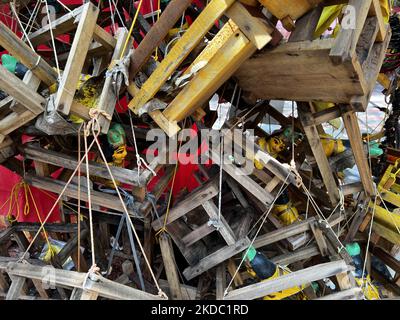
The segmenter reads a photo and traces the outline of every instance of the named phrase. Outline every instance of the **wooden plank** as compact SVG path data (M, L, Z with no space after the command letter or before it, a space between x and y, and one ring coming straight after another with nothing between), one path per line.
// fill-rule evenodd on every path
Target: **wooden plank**
M130 80L133 80L137 73L147 61L154 51L161 43L168 33L168 32L182 16L183 13L190 4L191 0L172 0L164 10L155 24L151 28L135 50L131 58L129 69L129 76Z
M248 58L256 51L256 47L246 37L241 31L237 31L230 37L218 52L218 54L214 55L210 60L193 78L180 92L164 111L163 113L168 120L172 122L176 121L180 121L192 113L201 105L226 81L231 77L234 72L238 69L242 62Z
M176 69L200 41L209 30L216 20L220 18L224 13L234 2L234 0L212 0L204 9L200 15L196 19L187 31L183 35L181 39L174 45L168 54L142 87L139 92L129 104L129 108L137 114L140 108L153 97Z
M272 40L271 35L274 29L274 28L268 26L267 21L262 19L258 17L253 16L240 2L236 2L227 10L226 14L240 29L245 35L253 44L259 51L268 43Z
M123 207L118 197L114 196L101 192L96 191L92 191L91 194L92 200L92 204L102 206L111 209L113 209L119 212L124 212ZM65 183L61 181L56 180L49 178L41 178L29 175L27 175L26 178L27 183L31 185L48 191L57 193L61 192L65 185ZM70 184L65 191L65 195L69 197L76 199L78 198L78 193L77 186L73 184ZM86 191L81 189L81 201L88 201L88 195ZM136 214L132 210L128 209L128 213L134 218ZM108 214L112 214L111 212Z
M57 110L66 115L69 114L77 86L90 44L93 38L93 34L96 24L97 17L99 13L99 9L91 3L88 3L83 6L82 14L70 50L67 62L60 82L55 100L55 106Z
M275 257L272 258L271 261L277 264L282 265L288 265L307 259L320 255L320 252L318 246L314 245L310 245L310 246L299 249L293 252L291 252Z
M81 16L83 10L83 6L81 6L71 11L73 12L68 13L53 21L52 20L51 26L54 37L56 37L59 35L67 33L75 29L78 22ZM46 25L39 29L33 32L29 35L29 39L33 46L39 45L51 40L50 24L46 24Z
M363 294L361 288L352 288L347 290L346 290L335 293L321 297L320 297L314 300L360 300Z
M218 250L204 258L199 261L196 265L186 268L183 272L183 274L188 281L208 270L214 267L222 262L243 251L250 245L250 240L247 238L239 240L234 244L236 245L228 246L224 247Z
M150 294L133 288L116 283L101 276L93 273L88 279L85 273L81 273L54 268L51 272L54 272L54 280L56 286L63 286L77 288L81 288L85 279L87 280L85 287L85 289L96 292L101 296L106 298L118 300L118 299L125 300L129 300L136 299L143 300L147 299L152 300L161 300L159 296ZM11 262L5 265L9 275L29 278L33 279L42 280L47 273L44 274L43 267L34 265ZM50 268L48 265L44 268ZM2 267L4 269L4 263Z
M195 243L214 231L217 229L211 225L210 226L207 222L201 226L197 228L182 238L182 242L186 245L184 246L189 246Z
M216 271L216 278L215 282L216 288L216 300L223 300L223 298L226 286L227 285L226 280L226 266L224 262L217 266Z
M21 292L25 284L27 279L24 277L16 276L12 276L11 279L12 281L5 300L17 300L19 296L20 296L22 292Z
M268 245L288 238L295 235L311 230L310 223L316 221L315 217L312 217L300 222L296 222L293 224L267 233L263 235L258 236L253 244L253 246L257 249ZM339 215L335 215L328 221L332 227L344 220L344 217Z
M0 65L0 89L7 93L29 110L36 115L42 112L44 108L46 101L45 99L21 80L13 74L10 73L4 66Z
M220 219L220 223L218 231L224 239L226 241L227 245L231 245L235 244L236 240L235 234L234 233L222 215L219 218L218 213L218 209L212 200L208 200L201 204L209 216L211 220L218 221L218 219Z
M169 285L170 290L171 294L171 298L174 300L182 300L183 296L181 290L181 286L180 282L174 254L171 240L169 236L165 234L160 234L159 240L162 256L164 264L165 271Z
M59 153L32 145L28 145L21 148L20 149L27 158L37 161L73 170L75 169L78 163L75 157ZM138 185L137 176L137 171L111 166L110 169L116 181L123 182L132 185ZM108 171L105 165L91 161L89 161L89 171L91 175L106 179L110 179ZM81 164L81 172L86 174L86 166ZM145 185L145 179L139 179L139 185Z
M362 138L359 126L358 119L355 112L352 111L345 113L342 117L346 131L350 141L351 146L355 159L361 179L365 192L367 196L373 196L375 193L372 177L371 170L369 166L368 160L363 148Z
M339 194L337 185L332 172L327 158L320 139L318 131L316 126L305 126L303 128L314 157L315 158L329 197L332 205L336 205L339 200ZM298 102L297 105L298 112L301 123L311 123L308 119L312 118L312 114L310 111L307 103Z
M321 254L324 257L328 255L328 249L326 241L324 236L317 222L315 222L310 224L311 229L316 241Z
M347 28L342 28L335 40L335 42L331 50L329 55L332 61L337 64L341 63L345 61L350 61L355 54L357 44L361 34L365 22L372 4L372 0L350 0L348 4L350 6L354 9L349 12L354 12L356 13L356 17L351 16L351 13L345 19L351 19L350 23L355 23L355 28L349 28L347 25ZM354 22L354 18L356 18Z
M253 180L247 175L243 172L241 168L239 168L232 164L224 163L223 166L223 170L239 183L242 187L248 190L260 201L264 204L270 204L273 200L273 196L260 186ZM216 163L220 163L220 159L218 154L212 150L210 150L212 160Z
M202 204L203 202L211 199L218 194L218 189L216 181L211 181L196 191L192 191L191 194L171 208L169 212L168 218L166 222L166 225L170 224L181 217ZM158 219L153 221L152 226L156 231L162 228L164 224L165 215L164 215Z
M117 40L108 32L104 29L98 25L96 25L94 29L93 36L93 38L96 42L100 43L103 47L110 51L114 50L117 44Z
M32 70L33 73L47 85L51 85L57 81L57 72L43 59L36 53L26 44L13 32L2 23L0 23L0 45L8 51L20 62L28 68Z
M114 81L112 77L106 77L104 85L97 105L97 109L104 111L109 115L113 115L116 102L119 97L119 92L113 92L115 91L113 83ZM114 51L112 56L111 61L119 60L126 40L128 35L128 30L119 27L116 34L117 40ZM110 125L110 120L106 119L103 115L100 115L98 119L101 130L101 132L105 134L108 132ZM128 48L133 44L130 40L128 43Z
M384 20L383 19L383 14L381 9L380 0L373 0L372 3L371 8L370 6L369 16L375 16L377 19L379 30L377 35L376 40L380 42L384 41L386 34L386 24Z
M251 300L263 297L270 294L297 286L298 286L329 277L348 270L348 267L344 261L340 260L337 261L321 264L301 270L287 274L275 279L261 282L242 288L231 291L224 297L224 300Z

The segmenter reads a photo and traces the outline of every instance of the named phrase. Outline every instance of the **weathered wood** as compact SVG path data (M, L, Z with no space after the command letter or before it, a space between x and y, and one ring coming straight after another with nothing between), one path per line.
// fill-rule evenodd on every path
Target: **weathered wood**
M196 265L188 267L183 272L183 274L188 281L208 270L214 267L222 262L243 251L250 245L250 240L247 238L237 241L233 246L227 246L222 248L202 259Z
M99 10L96 6L91 3L83 5L82 15L80 17L80 21L77 28L74 39L71 46L67 62L60 82L55 100L55 106L57 110L66 115L69 114L77 86L90 44L93 38L93 34L96 26L96 22Z
M0 45L8 51L17 59L28 68L31 69L34 74L45 83L48 85L51 85L57 81L57 72L42 58L36 53L26 44L13 32L2 23L0 23Z
M129 77L132 81L137 73L147 61L153 52L155 48L159 46L170 30L181 17L186 8L190 5L191 1L189 0L172 0L165 9L155 24L151 28L135 50L131 58L129 69Z
M181 287L174 254L171 240L167 234L161 234L159 238L160 245L165 271L168 281L170 289L171 294L171 298L175 300L182 300L183 296L181 291Z
M204 9L200 15L196 19L190 27L184 34L180 40L173 46L171 50L161 63L144 84L139 92L129 104L130 109L137 113L141 107L153 97L176 69L200 41L209 30L213 24L234 2L233 0L212 0Z
M347 290L346 290L335 293L325 296L315 299L316 300L358 300L363 296L361 288L352 288Z
M77 167L78 162L75 157L45 149L32 145L27 145L20 148L20 149L28 159L34 160L73 170ZM144 185L147 181L144 179L139 178L139 182L136 168L132 170L113 166L109 167L116 181L123 182L132 185ZM89 171L91 175L106 179L110 179L110 176L108 172L107 167L103 164L92 161L89 161ZM82 173L86 173L86 167L83 163L80 169Z
M26 283L26 278L18 276L12 276L11 279L12 281L6 297L6 300L17 300L19 296L20 296L22 292L21 292L23 287Z
M216 271L216 278L215 282L216 290L216 300L223 300L223 298L226 286L227 285L226 280L226 267L224 262L217 266Z
M119 97L119 92L115 92L115 88L113 85L114 80L111 76L106 77L104 85L96 108L105 112L110 115L113 115L116 102ZM117 41L111 60L114 61L120 59L121 54L128 36L128 32L126 29L120 28L116 32ZM110 120L106 119L103 115L100 115L98 120L102 133L106 134L108 132L110 125ZM128 41L128 48L132 45L132 41Z
M218 209L212 200L206 200L202 205L205 211L206 211L210 218L210 220L217 221L220 223L218 231L224 239L228 245L232 245L236 243L236 238L234 233L228 224L223 216L218 216Z
M13 74L12 74L4 67L0 64L0 89L6 92L25 107L29 110L36 115L42 112L44 108L46 101L43 97L33 90L21 80Z
M315 158L329 197L332 205L336 205L339 200L339 191L324 150L316 126L305 126L303 128L314 157ZM300 120L303 123L309 123L309 118L312 118L312 114L310 111L307 103L298 102L297 107Z
M151 299L157 300L161 299L159 296L153 295L127 286L121 285L110 280L106 279L99 275L93 274L91 278L87 278L85 273L80 273L73 271L69 271L58 269L52 269L56 286L60 285L68 287L81 288L85 279L87 280L85 287L85 289L96 292L101 296L106 298L118 300L118 299L125 300L140 299L138 300ZM13 276L23 277L41 280L47 273L43 273L43 267L33 265L9 262L6 266L7 273ZM52 268L48 266L45 268Z
M367 196L374 196L375 191L372 178L371 169L369 166L368 160L363 148L362 138L356 114L352 111L345 113L342 117L346 131L350 141L351 146L355 159L361 179L365 192Z
M372 0L350 0L348 4L350 6L355 10L356 16L356 20L351 22L356 24L354 28L342 28L338 36L336 37L335 42L331 50L329 55L333 62L338 64L350 60L352 56L354 56L359 38L363 29L364 23L367 17L372 4Z
M267 295L290 288L308 283L335 275L339 273L347 271L348 267L344 261L341 260L332 262L321 264L288 274L275 279L261 282L242 288L231 291L224 297L224 300L250 300L260 298Z
M190 211L201 205L206 201L211 199L217 195L218 191L217 184L215 180L214 180L202 186L199 190L193 192L187 197L178 203L170 209L166 225L171 223L184 215ZM153 221L152 226L156 231L162 228L164 224L165 215L164 215L158 219Z

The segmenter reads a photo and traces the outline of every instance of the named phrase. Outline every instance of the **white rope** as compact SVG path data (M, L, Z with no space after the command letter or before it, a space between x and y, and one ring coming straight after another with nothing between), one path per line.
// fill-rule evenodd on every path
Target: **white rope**
M112 23L112 27L114 35L116 32L115 21L114 16L115 18L115 10L113 14L113 10L112 5L110 0L108 0L110 9L110 15ZM114 9L117 10L117 8Z
M53 32L52 28L53 29L48 7L47 0L40 0L45 3L49 26L52 44L54 52L54 56L57 70L58 76L58 80L60 83L61 79L60 69L59 65L57 53L54 36Z
M374 205L372 215L369 232L368 237L368 239L365 253L365 257L363 266L362 277L361 276L362 284L362 289L365 288L366 282L364 278L365 274L366 266L368 258L368 255L370 243L372 232L372 228L374 220L375 211L377 202L377 196L375 196Z
M120 200L124 212L126 216L126 219L129 223L131 227L139 246L148 268L155 284L158 290L158 295L164 298L167 298L166 294L162 290L159 285L152 269L140 240L127 209L125 202L124 202L116 182L111 170L107 162L106 158L99 142L97 138L99 136L95 134L95 128L101 128L96 117L92 119L93 122L97 122L97 126L91 126L91 129L94 136L94 140L96 143L101 156L104 163L110 176L114 186L117 194Z
M140 180L140 169L142 165L146 168L155 176L157 175L156 173L146 162L140 155L138 151L138 150L134 128L132 120L132 117L130 109L128 109L130 122L132 134L133 136L134 145L136 158L137 167L138 181L139 184Z
M14 2L11 2L10 5L10 7L14 14L16 18L23 33L27 40L29 45L34 52L36 52L26 33L26 32L17 14L14 6Z
M86 159L87 155L85 154L78 163L75 169L66 183L54 203L52 207L49 211L35 235L20 259L20 262L25 257L28 252L39 235L42 231L45 225L55 208L59 203L64 193L68 187L79 168L85 159ZM96 141L92 141L88 148L90 150L94 144L95 142Z
M123 26L123 28L125 28L128 32L128 28L125 25L119 11L117 7L117 5L114 0L110 0L113 2L115 8L114 13L116 12ZM118 0L117 1L118 3Z
M256 233L247 249L243 255L243 256L239 265L236 269L235 272L230 281L224 292L224 296L228 295L228 290L232 284L242 265L245 260L248 253L250 249L253 245L258 235L268 216L272 210L274 206L275 203L281 194L285 191L287 187L287 183L288 179L291 174L291 172L290 171L273 201L270 206L263 214L265 216Z
M90 236L91 250L92 262L92 266L96 266L95 251L94 240L93 223L92 208L91 191L90 184L91 182L89 172L90 172L89 167L88 151L87 138L90 133L86 124L85 123L84 130L84 142L86 158L85 162L86 170L86 180L87 184L88 202L89 218Z
M59 0L56 1L63 7L63 8L69 12L72 12L72 10L70 9L63 3Z

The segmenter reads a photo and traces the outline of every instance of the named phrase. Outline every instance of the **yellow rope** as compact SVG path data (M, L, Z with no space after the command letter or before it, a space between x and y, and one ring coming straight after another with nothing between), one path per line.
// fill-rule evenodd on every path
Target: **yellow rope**
M137 17L139 13L143 0L140 0L139 4L137 9L133 20L127 37L125 42L124 45L123 49L120 56L120 61L124 55L125 51L132 33L134 27L137 19Z
M177 152L177 159L175 167L172 181L171 188L168 200L166 213L165 216L163 224L163 227L154 235L158 236L165 232L167 232L166 227L167 222L169 215L171 202L175 180L176 175L179 162L179 152L181 148L183 140L182 138ZM186 117L183 126L184 129L186 125L186 124Z

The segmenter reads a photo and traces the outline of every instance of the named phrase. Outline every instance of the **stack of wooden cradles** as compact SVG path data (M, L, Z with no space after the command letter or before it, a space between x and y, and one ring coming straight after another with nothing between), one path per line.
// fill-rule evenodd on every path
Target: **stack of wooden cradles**
M391 39L391 30L382 10L382 0L210 0L195 9L190 0L171 0L156 22L131 8L129 24L107 31L103 8L89 2L58 15L56 19L21 38L4 24L0 22L0 45L29 70L20 79L0 64L0 89L7 95L0 103L0 164L21 175L26 184L57 195L61 218L59 223L9 221L0 234L0 297L6 299L164 299L280 299L277 294L299 286L299 292L283 297L293 299L369 299L368 288L378 288L380 298L392 298L400 295L399 228L400 187L397 183L397 162L370 157L367 147L370 141L361 133L357 114L366 112ZM230 116L222 121L225 142L244 141L246 146L239 152L245 161L258 164L249 173L235 161L223 161L220 153L210 148L209 154L212 164L198 164L188 178L198 187L176 191L177 171L184 170L184 164L164 164L161 154L145 166L138 168L137 155L152 145L145 137L149 130L159 128L170 138L178 136L178 146L188 142L178 134L185 128L210 129L220 116L208 106L215 93L220 103L231 103ZM125 131L128 151L126 166L106 165L105 161L86 161L82 158L84 131L78 128L85 122L91 122L100 138L105 137L113 125L120 124ZM354 28L340 27L334 37L314 35L325 8L335 5L349 5L356 10ZM249 272L249 247L284 271L266 280ZM347 136L346 151L327 154L327 145L333 140L337 149L342 142L326 136L325 124L339 118ZM88 75L95 87L95 102L88 103L82 96L82 75ZM278 156L265 146L274 137L281 137L289 131L289 142ZM65 244L46 261L38 257L47 244L47 237ZM358 268L348 247L355 244L361 248L363 279L354 271ZM289 101L295 112L288 116L271 105L278 100ZM358 168L359 181L344 184L343 169ZM277 205L287 205L282 214L294 210L301 215L292 221L282 220ZM265 119L271 119L282 130L277 134L264 132ZM104 192L104 181L110 181L110 171L121 190L122 199L112 186ZM195 13L190 25L182 32L181 16ZM130 112L117 112L116 107L126 96ZM39 48L43 45L58 48L57 59ZM170 31L178 23L181 32L171 41ZM59 43L63 34L71 38L67 48ZM28 3L16 1L11 4L21 11ZM370 167L378 161L383 169L377 174ZM35 136L31 142L20 143L23 135ZM51 174L61 167L63 172L55 179ZM89 145L97 139L91 133L87 138ZM246 136L245 130L254 130L255 137ZM125 75L115 72L125 64ZM278 203L284 193L290 200ZM99 158L99 145L92 148ZM154 173L159 178L154 186ZM282 34L291 32L287 40Z

